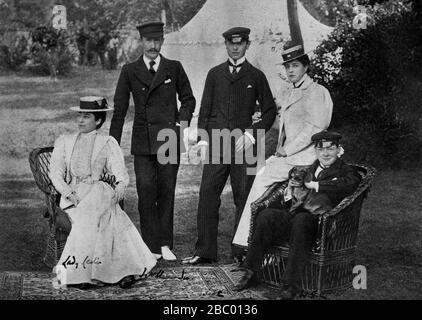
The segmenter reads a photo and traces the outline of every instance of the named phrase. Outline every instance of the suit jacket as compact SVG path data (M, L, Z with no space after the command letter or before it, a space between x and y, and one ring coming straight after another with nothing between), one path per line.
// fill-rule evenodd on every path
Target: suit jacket
M212 130L216 129L220 130L227 129L231 131L235 129L240 129L242 133L249 129L256 139L257 129L263 129L266 131L270 129L274 121L276 113L276 106L267 80L263 72L253 66L246 60L237 75L231 75L227 61L211 69L207 76L203 93L199 115L198 124L198 129L204 129L208 134L209 150L212 150ZM235 142L233 138L230 144L230 140L222 141L220 145L220 154L215 156L221 156L224 151L230 150L232 157L234 156L234 148ZM254 114L257 101L261 109L261 121L252 126L252 115ZM204 137L199 137L199 139L204 139Z
M343 200L347 196L354 192L360 183L361 177L354 167L345 163L339 158L330 166L330 167L321 171L316 178L314 174L319 165L319 161L317 160L313 163L309 169L309 171L312 175L313 181L317 181L319 184L318 192L326 194L330 199L334 207Z
M129 176L125 166L123 153L117 142L113 137L96 134L94 145L91 158L91 177L93 181L98 181L103 173L104 169L109 173L116 177L116 182L123 183L126 187L129 183ZM69 168L73 149L79 133L68 135L63 135L56 139L50 162L50 169L49 176L56 190L62 195L61 204L64 202L64 196L68 195L72 190L69 184L72 179Z
M114 97L114 111L109 133L120 143L124 121L127 111L131 93L135 107L135 115L133 125L131 145L131 153L135 155L144 155L157 154L158 150L165 142L156 140L161 129L172 129L177 135L179 145L180 126L175 125L181 121L186 121L189 126L195 107L195 99L193 95L189 80L180 62L167 59L162 56L160 64L154 78L150 73L145 65L141 56L137 61L124 65L121 71ZM177 95L181 105L179 110L177 104Z
M277 149L283 147L288 156L285 159L286 163L293 165L310 165L315 161L316 155L311 140L312 135L328 128L331 119L333 104L329 93L327 89L313 81L309 76L305 74L303 85L299 88L293 88L293 86L287 91L285 96L276 98L280 102L279 117L279 136Z

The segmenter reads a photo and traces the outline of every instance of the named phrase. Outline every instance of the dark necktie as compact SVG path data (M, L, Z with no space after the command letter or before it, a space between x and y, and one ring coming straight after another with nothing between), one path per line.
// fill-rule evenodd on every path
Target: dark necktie
M155 61L151 60L149 63L150 65L149 72L154 76L156 72L154 68L152 67L155 65Z
M237 65L232 64L230 61L228 62L231 67L233 68L232 73L234 75L238 73L237 69L241 67L243 64L241 63Z

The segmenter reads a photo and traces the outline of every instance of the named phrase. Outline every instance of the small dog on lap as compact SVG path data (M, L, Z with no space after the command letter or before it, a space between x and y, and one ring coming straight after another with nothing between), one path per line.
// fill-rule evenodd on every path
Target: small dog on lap
M291 199L292 203L289 211L293 215L296 211L296 209L302 208L315 215L320 215L332 209L333 207L331 201L328 196L324 193L319 193L312 189L308 189L304 184L312 180L312 173L308 170L311 166L295 166L290 170L289 175L289 184L286 190L286 192L291 194Z

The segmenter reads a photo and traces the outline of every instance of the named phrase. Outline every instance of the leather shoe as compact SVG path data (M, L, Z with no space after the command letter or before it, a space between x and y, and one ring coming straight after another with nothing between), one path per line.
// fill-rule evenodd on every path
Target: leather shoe
M242 277L239 281L233 288L233 290L237 291L241 291L248 288L252 286L256 283L257 277L256 279L256 275L253 270L247 269L246 268Z
M125 289L129 288L130 287L135 283L135 279L133 275L131 275L123 278L119 283L120 288Z
M285 286L280 294L279 300L292 300L299 294L300 290L291 286Z
M70 285L78 289L82 290L86 290L93 289L95 286L93 284L89 283L79 283L81 284Z
M246 257L247 256L241 255L235 255L232 257L234 262L240 265L245 261Z
M209 264L213 262L213 260L209 258L205 258L198 256L191 256L193 257L188 257L182 260L182 264L196 265L199 264Z

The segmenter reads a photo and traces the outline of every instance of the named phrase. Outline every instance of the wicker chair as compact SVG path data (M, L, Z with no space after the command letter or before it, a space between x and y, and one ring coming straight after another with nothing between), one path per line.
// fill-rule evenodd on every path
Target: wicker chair
M44 147L42 148L37 148L31 151L29 157L30 167L37 185L40 190L45 194L46 210L44 217L48 219L49 231L46 253L43 260L46 265L53 268L57 263L64 248L70 229L70 221L68 221L67 214L59 208L60 195L54 187L48 175L51 154L53 150L53 147ZM106 172L105 171L101 177L101 181L108 183L114 188L115 186L115 176L111 175ZM120 205L123 209L123 201L121 201Z
M351 287L353 279L353 268L355 264L355 254L361 208L363 201L366 197L376 172L374 168L361 165L354 165L363 178L356 191L351 195L347 197L333 209L320 216L317 237L302 277L302 288L306 294L318 295ZM285 268L289 251L288 243L284 243L269 249L266 253L262 262L260 277L262 281L268 284L278 286L282 283L281 279ZM287 182L272 184L263 195L252 204L252 222L250 235L253 231L253 223L257 214L262 210L281 201Z

